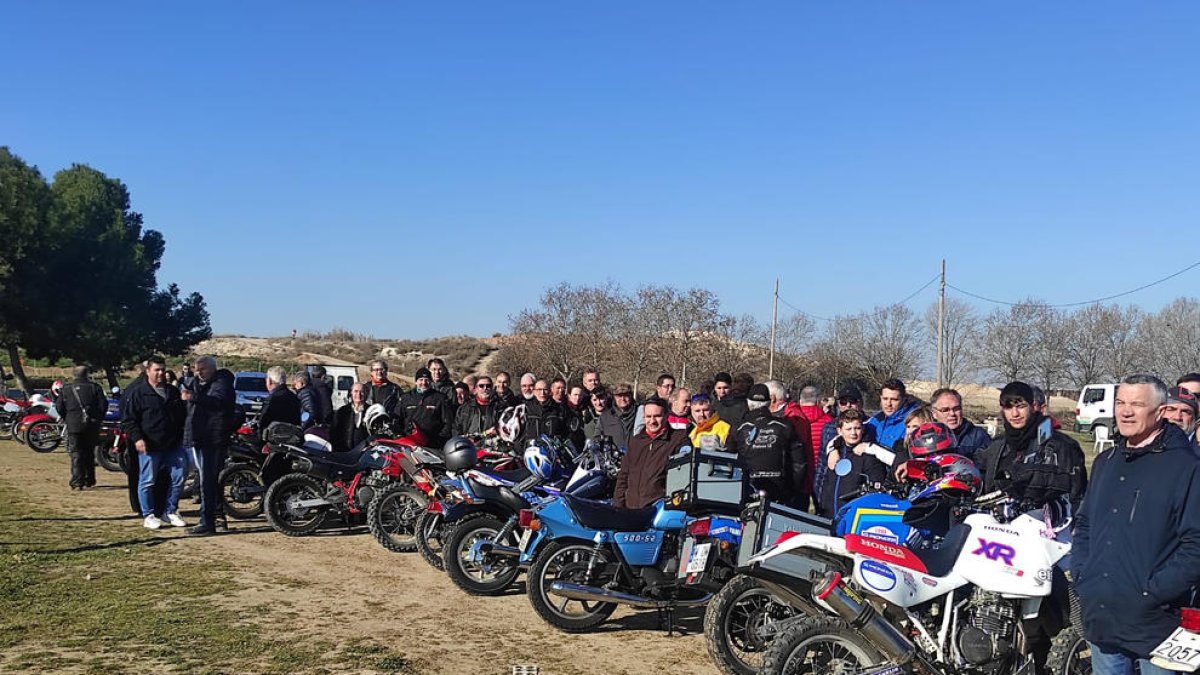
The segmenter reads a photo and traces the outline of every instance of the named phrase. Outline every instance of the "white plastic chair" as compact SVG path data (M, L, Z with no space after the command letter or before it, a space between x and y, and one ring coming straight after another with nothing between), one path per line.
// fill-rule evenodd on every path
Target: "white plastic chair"
M1115 446L1115 442L1109 438L1109 428L1106 426L1098 426L1094 428L1094 453L1102 453L1106 446Z

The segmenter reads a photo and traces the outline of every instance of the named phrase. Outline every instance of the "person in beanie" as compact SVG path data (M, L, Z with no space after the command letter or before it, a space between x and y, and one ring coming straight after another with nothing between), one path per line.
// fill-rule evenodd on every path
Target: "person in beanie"
M72 490L81 490L96 486L95 469L95 453L101 424L107 411L107 399L99 385L89 381L90 369L84 365L79 365L73 370L74 380L65 386L54 404L56 410L66 423L68 453L71 459L71 474L69 486Z
M407 431L415 426L424 436L429 447L441 447L452 433L453 419L450 402L444 394L433 388L433 378L429 368L419 368L414 375L415 384L413 390L401 396L397 409L398 417L402 420L401 428Z
M1182 429L1163 420L1168 395L1166 384L1151 375L1135 375L1124 378L1116 392L1115 415L1119 436L1115 445L1098 456L1093 466L1092 485L1076 518L1071 559L1072 578L1081 603L1083 632L1091 648L1093 672L1099 675L1130 674L1136 661L1142 675L1165 675L1170 671L1150 663L1149 654L1180 625L1180 607L1189 607L1195 589L1200 583L1200 466Z

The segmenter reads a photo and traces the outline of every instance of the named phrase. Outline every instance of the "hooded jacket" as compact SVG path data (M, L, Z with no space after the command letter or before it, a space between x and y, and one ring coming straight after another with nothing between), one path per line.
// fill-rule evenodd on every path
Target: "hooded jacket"
M187 416L184 431L184 445L190 447L219 448L228 444L233 425L236 396L233 373L226 369L218 369L210 381L204 382L195 376L189 389L192 399L186 402Z
M1092 469L1092 484L1076 518L1071 558L1072 574L1082 607L1084 635L1089 641L1109 649L1123 649L1144 658L1179 625L1179 607L1184 606L1191 589L1200 584L1200 463L1193 455L1185 434L1176 426L1165 423L1160 434L1146 448L1128 448L1124 438L1096 459Z

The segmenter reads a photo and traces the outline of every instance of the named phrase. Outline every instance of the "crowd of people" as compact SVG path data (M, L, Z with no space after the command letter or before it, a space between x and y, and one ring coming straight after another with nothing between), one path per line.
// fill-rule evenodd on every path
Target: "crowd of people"
M1127 673L1136 661L1145 675L1161 672L1146 657L1177 623L1179 608L1193 602L1200 579L1200 447L1196 439L1200 374L1185 374L1172 389L1154 375L1125 377L1117 390L1115 446L1096 458L1089 478L1083 451L1047 411L1045 392L1022 382L1010 382L999 393L1003 427L996 439L966 418L961 394L952 388L937 389L926 403L911 395L901 380L886 381L878 391L879 411L868 414L861 389L846 385L828 400L816 386L801 387L794 397L780 381L755 382L749 374L718 373L694 391L678 385L672 374L659 375L651 395L638 401L630 384L604 385L597 369L587 369L577 383L525 373L514 383L510 373L480 374L454 383L442 359L433 359L414 373L414 385L408 392L389 378L388 363L379 359L368 364L370 379L353 385L349 404L333 409L332 386L322 368L289 376L281 365L267 369L268 394L257 423L264 430L273 422L328 427L332 449L346 452L367 438L366 409L380 403L406 433L419 433L427 446L438 446L459 435L493 435L505 416L520 411L523 422L518 448L543 434L581 444L588 438L607 436L626 451L612 500L617 507L640 510L665 496L668 457L690 448L717 449L736 454L748 489L793 507L831 516L858 485L903 480L908 457L930 448L953 453L964 484L985 492L1000 490L1025 506L1047 509L1074 526L1062 535L1074 538L1070 569L1082 606L1085 635L1092 644L1094 673ZM169 383L162 358L147 359L141 376L123 392L121 425L137 458L131 473L131 499L147 528L186 525L177 508L189 463L200 472L200 518L187 533L204 536L225 528L216 481L232 431L239 422L231 373L206 355L184 369L176 383ZM84 489L96 483L91 453L107 401L104 394L81 365L55 402L67 425L72 488ZM1047 652L1055 621L1042 617L1026 629L1034 654ZM836 465L849 459L851 479L829 480Z

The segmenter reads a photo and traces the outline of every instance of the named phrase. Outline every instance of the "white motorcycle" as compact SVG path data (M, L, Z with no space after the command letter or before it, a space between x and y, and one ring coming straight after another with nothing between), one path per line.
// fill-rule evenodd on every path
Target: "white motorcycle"
M852 578L830 571L812 585L811 598L831 615L800 620L772 641L761 672L773 674L842 674L877 675L907 673L941 674L1035 675L1033 659L1024 653L1021 620L1037 617L1043 600L1051 593L1054 565L1070 552L1070 545L1056 541L1042 522L1024 513L1006 523L989 513L973 513L949 531L937 547L916 549L857 535L838 537L798 533L752 557L750 565L789 555L841 559ZM1049 664L1053 672L1060 672L1061 664Z
M1200 608L1186 608L1182 610L1180 626L1161 644L1151 654L1151 662L1156 665L1165 669L1180 672L1197 672L1200 668Z

